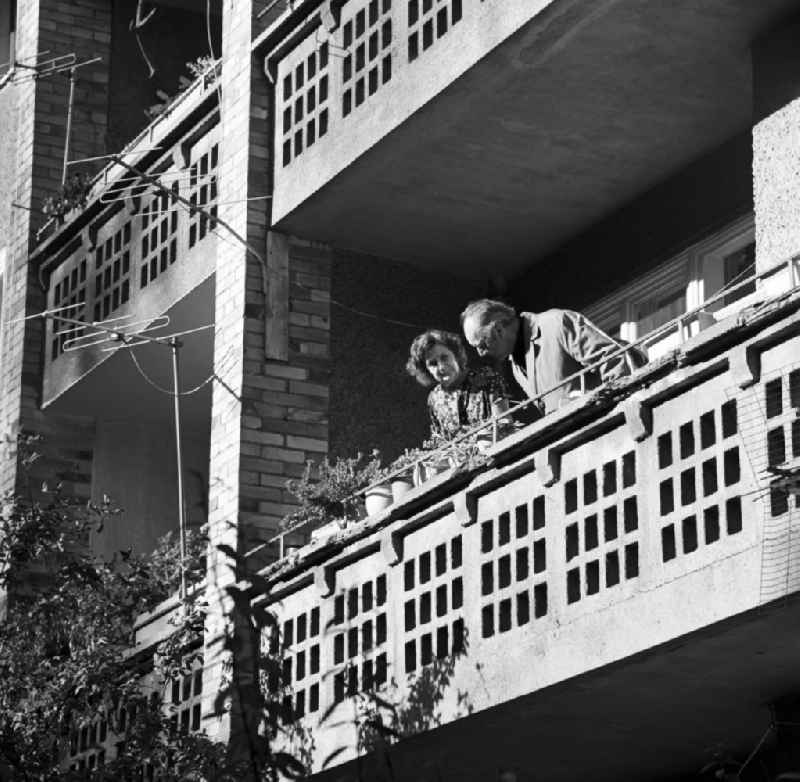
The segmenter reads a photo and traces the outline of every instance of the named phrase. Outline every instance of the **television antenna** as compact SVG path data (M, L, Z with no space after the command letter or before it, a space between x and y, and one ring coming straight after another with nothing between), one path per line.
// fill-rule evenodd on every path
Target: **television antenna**
M76 53L72 52L67 54L55 56L39 61L37 56L33 64L27 63L23 60L18 60L13 63L13 69L20 69L20 74L11 79L11 83L16 84L29 81L34 81L63 73L68 74L69 82L64 152L63 158L61 186L65 185L67 176L75 95L75 88L79 69L101 61L101 56L79 61Z
M114 352L150 344L168 348L171 354L172 389L177 479L180 561L180 595L183 602L186 598L187 593L186 574L186 533L187 525L183 484L183 462L181 428L179 352L183 344L180 337L206 329L213 328L213 324L162 335L151 334L170 325L170 317L166 315L144 320L133 320L133 314L97 321L87 322L63 313L63 309L45 311L37 316L54 321L54 330L60 326L69 328L54 332L57 334L80 329L80 333L64 341L63 352L70 352L96 348L103 352Z

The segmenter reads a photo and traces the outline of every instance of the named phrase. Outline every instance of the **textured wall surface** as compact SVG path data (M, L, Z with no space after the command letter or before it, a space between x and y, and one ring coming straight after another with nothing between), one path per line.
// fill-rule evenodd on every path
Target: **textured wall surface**
M15 159L17 124L17 89L8 86L0 92L0 180L6 188L13 180L15 168ZM11 200L7 194L0 198L0 246L5 246L8 242L9 233L11 229Z
M439 274L431 274L416 268L385 259L337 251L333 260L332 298L346 306L389 319L408 322L417 326L400 325L358 314L335 305L331 306L331 351L333 371L331 378L331 453L348 457L377 447L385 458L392 458L405 448L418 446L429 434L426 405L427 392L404 371L411 340L427 328L439 328L459 332L459 314L468 301L483 294L479 287L466 281Z
M757 265L760 270L800 253L800 100L795 100L760 122L753 130L753 178L756 224Z

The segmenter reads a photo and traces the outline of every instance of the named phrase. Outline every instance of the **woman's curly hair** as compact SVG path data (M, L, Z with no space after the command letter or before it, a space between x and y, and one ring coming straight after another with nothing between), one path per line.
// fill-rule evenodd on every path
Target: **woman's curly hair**
M430 387L434 385L435 381L426 367L426 358L429 351L436 345L442 345L451 351L454 355L459 367L463 371L467 366L467 355L465 346L459 334L443 330L433 329L427 331L415 338L410 347L410 355L406 365L406 371L424 387Z

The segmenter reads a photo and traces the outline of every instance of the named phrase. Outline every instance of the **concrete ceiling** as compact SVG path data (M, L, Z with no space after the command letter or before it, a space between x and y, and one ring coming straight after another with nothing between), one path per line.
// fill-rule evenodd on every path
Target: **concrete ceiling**
M609 0L549 7L282 220L277 227L306 237L472 277L498 271L510 276L752 123L752 80L749 42L797 4L791 0L674 0L666 4L640 0Z
M115 421L130 420L133 426L142 421L164 423L166 438L172 434L173 404L171 396L156 390L140 375L126 349L109 355L48 407L49 411L62 414L93 417L99 420ZM213 372L213 329L181 337L179 356L180 388L184 390L195 388ZM150 332L154 336L167 335L213 322L214 278L209 278L168 311L170 322L166 328ZM165 389L172 389L171 350L159 345L147 345L134 350L143 372L156 384ZM181 398L181 414L184 430L207 431L210 425L211 383L196 393Z

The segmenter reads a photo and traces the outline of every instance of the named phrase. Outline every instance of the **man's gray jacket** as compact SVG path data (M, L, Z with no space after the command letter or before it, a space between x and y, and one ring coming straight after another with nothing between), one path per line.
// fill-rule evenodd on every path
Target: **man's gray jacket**
M593 365L618 350L621 346L579 313L568 310L553 309L540 313L520 312L520 329L514 351L509 357L515 379L530 399L546 392L540 407L545 414L557 409L570 395L582 391L579 379L555 388L563 381L583 368ZM642 353L631 349L600 364L599 369L586 374L585 390L626 375L647 361Z

